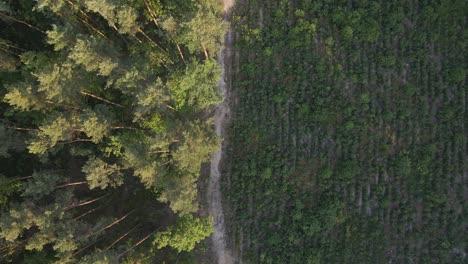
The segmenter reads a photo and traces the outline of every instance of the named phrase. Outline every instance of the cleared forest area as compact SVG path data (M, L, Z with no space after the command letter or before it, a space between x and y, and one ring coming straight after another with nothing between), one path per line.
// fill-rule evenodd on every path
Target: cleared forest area
M232 93L236 100L230 100L231 118L227 139L225 174L222 185L230 246L236 250L245 263L464 263L467 259L467 171L466 56L467 52L466 1L428 1L284 0L237 0L231 22L235 34L232 69Z

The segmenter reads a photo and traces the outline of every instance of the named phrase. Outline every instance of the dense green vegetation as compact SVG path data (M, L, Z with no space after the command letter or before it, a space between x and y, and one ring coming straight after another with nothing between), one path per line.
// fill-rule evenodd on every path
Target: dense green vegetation
M206 119L206 111L222 100L216 88L221 70L215 59L227 26L222 20L222 3L216 0L177 1L162 0L2 0L0 8L0 149L0 263L185 263L191 261L191 251L212 232L212 218L198 216L197 185L201 165L219 148L221 140L213 131L211 119Z
M467 40L466 19L467 2L463 0L396 0L237 0L231 22L236 33L232 67L232 118L228 136L227 161L224 169L228 175L223 184L230 241L245 263L467 263L467 225L467 123L466 100Z

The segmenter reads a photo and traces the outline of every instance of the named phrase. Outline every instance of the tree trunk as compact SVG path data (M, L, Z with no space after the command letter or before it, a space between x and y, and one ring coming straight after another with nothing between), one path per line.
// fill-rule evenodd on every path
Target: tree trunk
M206 59L209 59L209 56L207 51L203 43L201 43L201 45L203 49Z
M86 181L80 181L82 182L77 182L69 183L61 185L55 186L54 189L57 189L70 186L73 186L85 184L88 182Z
M105 34L100 31L95 27L91 24L85 20L75 15L75 17L89 27L94 31L106 39L109 40L109 39ZM91 21L93 21L87 14L78 7L71 1L70 0L66 0L67 4L68 3L76 10L80 13L86 18Z
M99 206L86 212L82 214L77 217L76 217L72 220L77 220L93 212L101 207L102 206Z
M5 17L14 21L25 25L40 32L44 34L46 34L46 32L26 22L15 18L2 13L0 13L0 17L1 16Z
M144 2L149 13L153 20L153 21L158 28L159 28L159 25L157 21L156 15L149 5L147 1L148 0L144 0Z
M123 107L123 105L118 104L98 96L87 92L85 91L80 91L81 94L87 96L89 96L96 99L110 104L113 105L120 107Z
M156 27L160 28L155 12L152 10L147 1L148 0L144 0L144 2L149 13L152 18L153 21ZM179 45L176 41L173 42L175 42L180 56L183 61L185 61L182 51ZM169 34L165 34L166 36Z
M90 204L99 200L110 195L111 194L108 194L101 196L97 198L92 199L81 202L77 204L73 204L65 208L64 207L64 212L65 211L78 207Z
M106 246L105 250L108 250L117 243L124 238L138 226L140 224L138 224L136 225L124 234L121 236L107 247Z
M96 234L100 233L106 230L119 223L125 219L136 210L132 210L132 211L128 213L122 217L113 222L105 227L97 231L93 232L90 233L80 238L77 238L75 241L81 240L93 235Z
M158 229L150 233L142 239L139 241L134 245L125 251L118 255L118 259L120 259L120 258L131 250L139 245L149 238L150 236L159 230L159 227Z
M138 32L139 32L146 38L154 45L160 50L164 53L167 54L167 52L163 49L153 40L142 30L139 28L138 27Z
M57 142L57 145L72 144L70 143L81 142L92 142L92 139L85 139L79 138L77 139L71 140L69 141Z

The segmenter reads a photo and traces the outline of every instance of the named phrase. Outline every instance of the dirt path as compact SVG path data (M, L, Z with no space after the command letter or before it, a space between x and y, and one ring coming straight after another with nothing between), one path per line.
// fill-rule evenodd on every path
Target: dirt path
M220 184L221 174L219 170L220 162L222 158L224 149L226 142L224 142L222 149L213 155L210 166L210 176L207 193L209 214L214 217L214 231L211 237L212 241L212 249L216 262L220 264L230 264L235 263L231 252L226 245L226 235L222 202L222 197ZM225 127L230 113L228 101L229 79L229 64L231 56L232 40L232 33L230 29L226 36L223 50L218 60L221 65L223 72L219 87L220 91L225 99L224 102L217 106L215 117L215 125L216 133L222 137L225 135ZM225 14L228 14L234 0L223 0Z

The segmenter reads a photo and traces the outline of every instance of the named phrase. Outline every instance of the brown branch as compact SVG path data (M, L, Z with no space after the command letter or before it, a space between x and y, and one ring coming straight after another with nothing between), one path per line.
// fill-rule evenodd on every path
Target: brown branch
M0 13L0 16L3 16L14 21L25 25L40 32L44 34L46 34L46 32L26 22L15 18L2 13Z
M79 92L83 95L89 96L98 100L114 105L119 107L123 107L123 105L118 104L98 96L87 92L85 91L81 91Z

